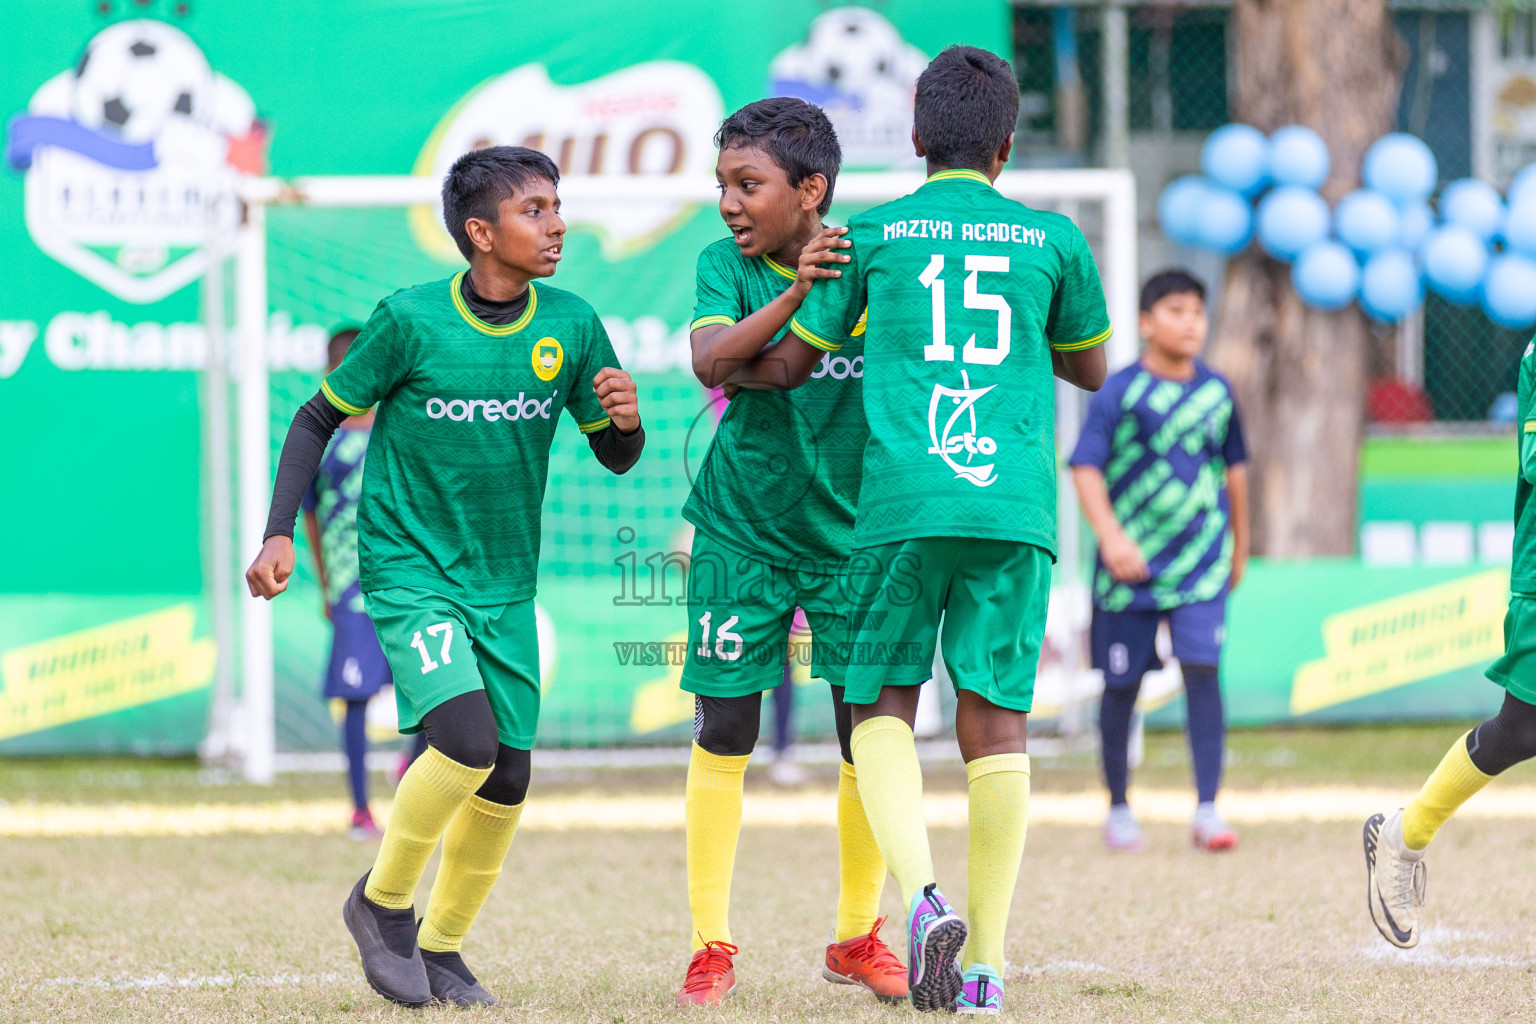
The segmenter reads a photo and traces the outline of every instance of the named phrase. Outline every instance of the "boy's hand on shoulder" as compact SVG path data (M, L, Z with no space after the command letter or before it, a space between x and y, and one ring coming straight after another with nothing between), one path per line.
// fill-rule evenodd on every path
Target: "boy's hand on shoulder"
M822 266L826 263L838 264L849 262L851 257L842 251L852 246L846 237L848 227L828 227L818 233L804 249L799 258L796 278L791 288L802 300L816 279L841 277L841 271L834 266Z
M292 538L280 535L274 535L265 541L259 554L247 570L245 577L252 596L270 599L285 591L295 566L295 554Z
M1100 544L1100 557L1112 577L1119 583L1141 583L1149 578L1148 567L1137 543L1122 531L1117 531L1102 540Z
M602 408L619 430L626 434L633 433L639 426L639 419L636 387L630 375L621 369L602 368L593 379L593 390L599 399Z

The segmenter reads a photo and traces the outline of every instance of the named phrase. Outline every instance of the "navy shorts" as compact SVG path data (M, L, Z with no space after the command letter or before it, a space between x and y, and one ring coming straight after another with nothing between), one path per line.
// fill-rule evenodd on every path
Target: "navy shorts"
M365 613L334 609L332 615L333 639L323 693L324 698L338 698L350 701L364 701L377 694L381 687L392 683L392 674L371 620Z
M1154 645L1158 626L1162 619L1169 620L1173 656L1184 664L1218 666L1224 640L1226 599L1224 595L1211 600L1163 610L1106 611L1097 608L1093 610L1090 634L1092 666L1104 673L1106 687L1115 688L1133 685L1147 672L1164 667Z

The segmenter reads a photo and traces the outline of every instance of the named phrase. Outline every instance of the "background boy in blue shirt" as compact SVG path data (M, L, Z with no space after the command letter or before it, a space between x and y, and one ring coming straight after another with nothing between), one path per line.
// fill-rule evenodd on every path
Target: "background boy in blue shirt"
M372 623L364 610L359 571L357 512L363 482L364 460L375 412L372 408L364 414L347 418L329 445L302 505L307 536L316 559L327 618L334 632L322 696L346 702L341 732L354 808L349 832L355 840L380 836L368 806L366 711L369 700L393 679ZM338 367L360 329L350 328L336 331L328 342L328 370Z
M1111 849L1138 850L1143 846L1140 828L1126 801L1129 731L1143 674L1162 665L1153 645L1160 620L1169 621L1174 655L1182 665L1187 705L1187 727L1199 800L1191 832L1195 845L1211 851L1234 847L1236 836L1217 814L1214 803L1221 776L1225 726L1218 676L1227 594L1243 575L1248 553L1246 455L1242 427L1229 383L1198 360L1208 332L1204 284L1183 271L1171 270L1148 279L1141 292L1139 327L1146 346L1140 361L1113 375L1093 398L1071 465L1082 508L1100 544L1093 582L1092 659L1106 680L1100 715L1103 767L1112 802L1103 835Z

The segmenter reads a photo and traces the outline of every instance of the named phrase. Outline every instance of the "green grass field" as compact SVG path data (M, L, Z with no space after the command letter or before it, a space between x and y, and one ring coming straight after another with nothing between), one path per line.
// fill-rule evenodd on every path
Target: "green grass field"
M503 1003L494 1009L409 1011L386 1005L366 987L338 913L342 897L371 861L372 848L335 833L35 835L28 821L62 807L91 822L125 806L183 816L259 820L275 802L308 809L328 823L342 793L340 780L319 776L286 777L274 790L256 789L182 762L0 761L0 894L8 927L0 961L0 1021L357 1021L459 1018L587 1022L669 1021L688 952L683 838L677 827L573 828L531 824L519 834L502 879L466 946L466 956ZM1333 802L1397 791L1404 800L1460 730L1444 727L1234 733L1226 802L1246 815L1240 849L1222 857L1193 853L1178 819L1148 825L1151 849L1139 857L1107 854L1092 823L1066 823L1074 806L1098 811L1097 779L1086 756L1036 760L1033 790L1055 817L1031 826L1008 942L1007 1017L1018 1020L1463 1021L1530 1019L1536 956L1536 890L1525 884L1536 858L1536 799L1496 817L1470 812L1447 827L1431 852L1427 934L1419 950L1401 954L1377 938L1365 911L1358 819L1345 812L1266 812L1274 795L1328 791ZM883 1021L911 1015L819 979L819 959L835 901L834 829L821 825L747 825L738 857L733 916L740 990L715 1017L722 1021ZM537 772L532 799L553 807L682 801L682 770ZM1147 765L1135 779L1143 792L1181 795L1188 785L1181 737L1149 736ZM932 832L940 880L963 912L965 831L948 826ZM965 781L957 766L930 771L929 793L938 801L959 796ZM1528 774L1518 768L1484 794L1491 802L1530 793ZM747 811L785 799L750 770ZM832 792L836 776L823 768L807 791L813 799ZM886 910L897 915L894 883L887 883Z

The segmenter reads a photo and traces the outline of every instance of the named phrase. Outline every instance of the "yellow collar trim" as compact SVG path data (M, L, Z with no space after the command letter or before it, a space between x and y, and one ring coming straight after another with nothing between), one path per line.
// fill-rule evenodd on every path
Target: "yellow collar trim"
M972 180L992 188L992 182L982 173L973 169L947 169L933 174L927 178L925 183L931 183L936 181L961 179Z
M780 276L792 280L796 279L797 275L796 272L777 262L766 254L761 257L768 266L776 273Z
M530 292L527 306L518 319L507 325L493 325L482 320L473 313L464 301L461 292L462 281L467 271L460 271L450 281L450 296L455 308L464 320L481 333L493 336L506 336L517 332L526 327L533 318L537 307L538 299L537 292L532 282L528 283Z

